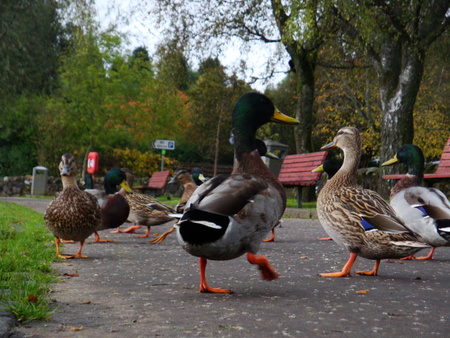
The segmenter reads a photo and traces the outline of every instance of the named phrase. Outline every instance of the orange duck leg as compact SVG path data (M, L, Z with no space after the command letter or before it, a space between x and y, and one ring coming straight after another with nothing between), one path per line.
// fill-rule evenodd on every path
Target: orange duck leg
M150 243L155 244L159 244L163 242L169 234L175 231L177 229L172 227L172 228L161 235L157 237L150 241Z
M357 254L355 253L350 253L350 255L349 259L342 269L342 271L333 273L321 273L320 276L323 277L342 277L351 276L351 268L353 265L357 257Z
M266 242L274 242L275 240L275 230L276 229L272 228L272 232L270 233L272 233L270 238L263 241Z
M205 272L206 271L207 259L201 257L199 258L200 276L200 290L198 290L202 293L232 293L232 291L227 289L217 288L213 288L209 287L206 281Z

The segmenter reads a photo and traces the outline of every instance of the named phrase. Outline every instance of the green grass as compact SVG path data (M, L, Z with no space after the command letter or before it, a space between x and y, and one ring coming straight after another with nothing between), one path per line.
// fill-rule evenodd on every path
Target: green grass
M48 304L48 293L51 283L56 282L56 276L53 272L51 266L55 258L54 238L44 225L43 215L31 209L11 203L0 202L0 306L14 312L21 323L37 319L46 319L53 313Z

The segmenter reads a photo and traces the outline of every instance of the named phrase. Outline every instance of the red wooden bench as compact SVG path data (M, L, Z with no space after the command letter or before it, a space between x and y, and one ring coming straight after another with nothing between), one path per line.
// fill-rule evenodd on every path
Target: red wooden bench
M433 183L441 180L450 179L450 138L448 138L444 147L443 151L441 155L440 161L436 170L435 173L424 174L424 180L427 184L432 185ZM382 176L383 179L396 179L398 180L405 176L405 174L391 174Z
M302 196L301 198L302 187L307 186L314 186L320 178L321 172L316 172L312 173L311 171L321 165L326 158L328 151L321 151L319 152L291 155L286 156L281 167L278 177L282 184L287 187L297 187L297 206L301 209L301 204Z
M141 186L136 186L132 189L141 190L144 194L146 190L154 190L154 194L156 197L156 191L159 190L164 189L168 180L170 173L171 172L167 170L167 171L154 172L149 181L147 185Z

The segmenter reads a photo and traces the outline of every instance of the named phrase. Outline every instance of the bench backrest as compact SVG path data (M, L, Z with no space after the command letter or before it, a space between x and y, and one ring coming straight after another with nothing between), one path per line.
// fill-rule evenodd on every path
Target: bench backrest
M443 152L441 155L440 161L435 173L436 174L445 174L449 175L450 173L450 137L446 142L445 146L444 147Z
M154 172L151 177L148 183L147 187L153 189L163 189L165 186L168 180L170 173L170 171L161 171L159 172Z
M284 186L308 186L315 185L320 177L321 173L319 172L312 173L311 171L321 165L326 158L328 151L321 151L319 152L291 155L286 156L283 162L278 178Z

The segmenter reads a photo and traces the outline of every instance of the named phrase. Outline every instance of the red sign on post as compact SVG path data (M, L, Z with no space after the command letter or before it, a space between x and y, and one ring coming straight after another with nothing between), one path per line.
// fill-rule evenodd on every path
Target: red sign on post
M98 156L99 156L97 152L90 152L88 155L87 168L87 172L90 174L95 174L98 170L98 166L99 160Z

